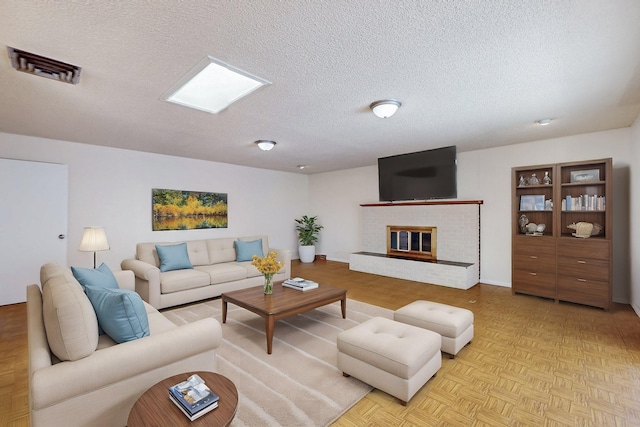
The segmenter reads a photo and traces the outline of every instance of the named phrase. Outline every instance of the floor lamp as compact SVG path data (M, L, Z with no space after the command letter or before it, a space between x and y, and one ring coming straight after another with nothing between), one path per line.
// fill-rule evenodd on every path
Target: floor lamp
M84 230L81 242L78 250L85 252L94 252L94 270L96 267L96 252L110 249L105 232L104 227L97 227L93 226L91 227L84 227Z

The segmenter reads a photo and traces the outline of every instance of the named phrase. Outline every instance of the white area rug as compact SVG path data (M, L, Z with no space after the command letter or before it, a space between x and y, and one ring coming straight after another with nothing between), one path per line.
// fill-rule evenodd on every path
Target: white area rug
M266 353L265 323L261 317L232 304L228 305L227 323L222 325L223 341L218 350L218 372L232 380L238 389L239 405L232 426L325 426L331 423L368 393L372 388L356 379L343 376L336 366L336 338L339 333L375 316L392 318L392 311L353 300L347 300L347 319L341 318L340 303L335 303L276 322L272 355ZM221 300L217 299L163 312L165 316L178 326L210 316L221 322Z

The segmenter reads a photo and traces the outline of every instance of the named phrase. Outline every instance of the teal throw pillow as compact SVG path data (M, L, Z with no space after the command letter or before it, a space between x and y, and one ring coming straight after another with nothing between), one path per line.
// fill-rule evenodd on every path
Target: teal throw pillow
M248 242L236 240L234 244L236 252L236 262L251 261L254 254L260 257L264 257L262 246L262 239L257 240Z
M155 245L160 262L160 271L162 272L185 269L193 269L193 265L190 261L187 250L187 243L179 243L181 244L169 245Z
M86 286L90 286L115 289L119 288L117 281L111 271L106 264L102 263L99 267L92 269L73 267L72 265L71 269L74 276L84 289Z
M85 291L95 310L99 324L106 334L110 336L115 342L120 343L130 341L150 335L148 317L144 305L140 296L136 293L132 291L123 289L115 289L86 286Z

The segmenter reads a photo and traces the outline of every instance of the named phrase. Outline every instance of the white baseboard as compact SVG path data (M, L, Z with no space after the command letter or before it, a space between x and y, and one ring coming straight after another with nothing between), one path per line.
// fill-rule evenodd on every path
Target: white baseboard
M501 282L489 280L485 280L481 279L479 283L482 284L494 285L496 286L512 288L511 283L505 282Z

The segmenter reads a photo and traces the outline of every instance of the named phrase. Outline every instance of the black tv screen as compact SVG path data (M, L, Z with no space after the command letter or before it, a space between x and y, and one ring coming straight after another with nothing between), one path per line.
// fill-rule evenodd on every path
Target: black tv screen
M379 201L387 201L426 200L430 199L457 198L457 177L456 146L450 146L436 149L392 156L378 159L379 193Z

